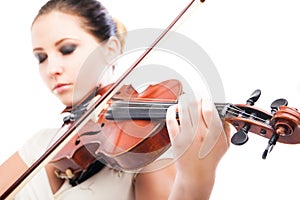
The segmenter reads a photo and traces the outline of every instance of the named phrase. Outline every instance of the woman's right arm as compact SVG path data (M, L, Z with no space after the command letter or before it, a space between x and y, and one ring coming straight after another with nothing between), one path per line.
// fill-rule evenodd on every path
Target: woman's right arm
M18 153L17 152L15 153L3 163L1 164L0 169L0 175L1 179L0 184L0 193L1 195L18 179L28 168L27 166Z

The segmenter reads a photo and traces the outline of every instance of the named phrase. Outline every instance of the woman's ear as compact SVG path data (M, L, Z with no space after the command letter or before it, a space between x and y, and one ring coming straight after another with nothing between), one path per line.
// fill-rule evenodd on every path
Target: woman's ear
M116 62L115 60L121 53L121 44L118 38L114 36L113 36L108 39L109 40L105 43L106 53L106 58L108 62L108 63L112 64Z

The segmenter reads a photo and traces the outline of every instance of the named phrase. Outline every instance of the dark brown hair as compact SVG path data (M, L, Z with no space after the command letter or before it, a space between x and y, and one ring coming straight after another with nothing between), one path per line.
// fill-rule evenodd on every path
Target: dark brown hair
M50 13L52 11L57 11L76 16L80 19L82 24L82 28L93 35L93 36L99 40L99 42L104 41L108 39L112 36L119 36L117 30L117 26L114 20L110 15L107 10L102 3L96 0L50 0L43 6L41 8L38 13L33 22L34 23L39 16Z

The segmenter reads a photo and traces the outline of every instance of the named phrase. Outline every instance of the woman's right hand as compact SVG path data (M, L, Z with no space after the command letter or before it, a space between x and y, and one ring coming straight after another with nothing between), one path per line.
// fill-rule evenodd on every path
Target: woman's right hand
M28 168L24 161L21 159L20 155L16 152L2 164L1 163L0 170L0 175L1 179L0 184L0 196L4 194L11 185L25 172Z

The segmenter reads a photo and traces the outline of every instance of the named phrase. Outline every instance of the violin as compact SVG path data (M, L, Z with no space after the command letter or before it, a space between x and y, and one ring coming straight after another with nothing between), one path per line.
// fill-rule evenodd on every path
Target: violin
M182 86L179 80L168 80L149 86L139 94L131 85L124 85L111 99L108 103L107 107L100 112L94 120L89 120L85 126L79 130L77 135L56 155L50 163L54 165L57 170L57 175L61 178L66 178L70 179L80 176L87 171L91 164L100 160L110 167L121 170L135 170L143 167L151 163L166 151L170 146L170 141L165 120L168 107L178 103L177 99L182 93ZM287 101L284 99L275 100L271 105L271 113L262 110L254 107L254 103L257 101L261 94L261 90L255 90L245 104L215 103L215 105L221 118L235 127L237 131L231 138L231 142L236 145L240 145L245 144L248 140L248 132L250 132L269 139L268 145L261 158L265 159L277 141L281 143L292 144L300 143L300 113L294 108L287 107Z
M105 166L111 167L117 170L136 170L146 166L155 160L170 148L171 144L166 125L166 112L169 107L178 103L178 97L183 94L181 82L175 79L171 79L155 84L150 85L143 91L139 93L130 85L123 85L106 103L100 111L92 107L93 112L85 121L83 126L76 125L75 135L61 148L49 162L57 169L55 173L59 178L68 179L72 185L78 184L100 170ZM233 126L238 131L231 137L231 143L238 145L244 145L249 139L248 133L253 133L268 139L268 144L262 155L264 160L277 142L288 144L296 144L300 143L300 114L296 108L291 108L287 106L288 102L284 99L277 99L271 105L271 112L268 112L254 106L261 94L261 90L255 90L247 100L245 104L215 103L215 105L220 117ZM73 127L76 122L89 111L88 106L92 100L91 96L97 99L99 95L106 94L107 87L91 95L86 99L80 105L69 111L70 115L65 118L61 129Z

